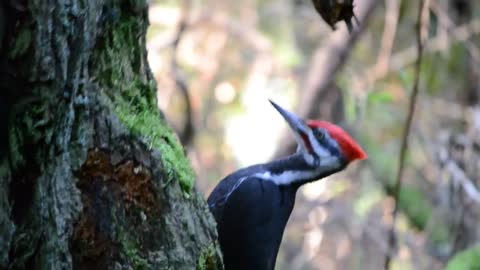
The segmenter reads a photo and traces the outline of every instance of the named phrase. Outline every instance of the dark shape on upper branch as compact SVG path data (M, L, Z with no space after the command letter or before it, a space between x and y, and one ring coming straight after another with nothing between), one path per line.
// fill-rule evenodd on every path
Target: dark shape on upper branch
M312 0L313 3L316 10L321 16L324 20L333 30L337 30L335 24L340 21L344 20L350 33L353 31L352 17L358 25L359 22L355 15L353 10L354 6L354 0Z

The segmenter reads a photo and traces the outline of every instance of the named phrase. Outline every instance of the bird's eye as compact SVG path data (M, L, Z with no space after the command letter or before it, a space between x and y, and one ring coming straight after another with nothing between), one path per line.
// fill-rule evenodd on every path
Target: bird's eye
M317 140L321 140L323 139L325 135L323 130L319 128L313 130L315 136Z

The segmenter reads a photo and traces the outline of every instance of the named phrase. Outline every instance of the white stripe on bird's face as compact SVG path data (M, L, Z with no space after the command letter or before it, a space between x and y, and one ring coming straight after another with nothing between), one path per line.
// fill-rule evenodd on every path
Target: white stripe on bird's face
M280 186L293 184L297 183L301 183L312 180L316 180L323 176L328 174L337 170L342 166L341 161L337 157L331 156L332 157L327 157L320 160L317 165L310 170L294 170L284 171L278 174L275 174L271 172L256 173L254 176L264 180L271 181Z

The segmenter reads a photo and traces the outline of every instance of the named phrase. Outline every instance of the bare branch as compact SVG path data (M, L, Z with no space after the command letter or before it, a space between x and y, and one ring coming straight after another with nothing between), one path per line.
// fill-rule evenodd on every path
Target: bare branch
M406 119L400 152L399 161L399 166L393 193L395 205L392 215L392 224L389 233L389 243L390 251L394 250L397 245L395 230L396 218L398 213L399 205L398 201L402 183L402 179L405 163L405 158L408 145L408 139L412 123L417 98L419 90L420 73L425 40L427 35L429 13L429 0L421 0L419 3L417 33L417 59L415 69L415 76L414 83L409 105L407 119ZM392 252L387 252L385 260L384 269L389 270L392 256L391 257Z
M370 68L367 71L354 86L357 89L367 89L378 80L382 79L390 73L397 72L410 65L416 61L417 51L416 47L412 46L392 55L389 62L388 68L384 69ZM463 42L467 40L472 36L480 33L480 20L474 20L467 24L452 28L449 32L451 33L450 38L451 43L459 42ZM443 35L441 35L425 41L424 48L424 53L430 53L445 50L445 40Z
M378 57L377 62L374 67L374 72L378 73L388 69L392 50L396 34L399 14L400 4L400 0L385 0L386 4L385 21L384 31L382 36L382 40L381 47Z
M442 148L438 155L440 164L451 176L453 182L458 185L462 187L468 197L473 201L478 204L480 204L480 192L474 184L474 182L467 175L463 169L459 167L455 161L451 159L446 148Z
M235 20L232 18L225 15L209 12L205 12L193 18L188 23L187 28L191 30L207 26L210 27L227 32L232 37L239 40L241 42L246 46L258 52L267 52L271 50L271 45L268 39L254 27L247 25ZM168 46L171 46L175 40L175 35L171 34L166 34L152 39L149 46L151 50L161 50ZM155 22L151 23L155 25Z
M434 13L438 16L440 24L441 27L445 28L450 35L455 35L455 25L454 23L447 13L437 2L438 1L433 1L431 5L431 8ZM472 41L467 38L464 41L465 46L473 61L478 65L480 64L480 52L479 50Z
M188 147L191 143L194 135L194 130L191 101L188 88L188 85L181 73L180 69L178 65L177 56L177 52L180 41L187 28L188 23L187 23L190 6L191 4L189 0L184 0L183 3L181 19L180 19L177 33L172 44L172 53L171 68L171 72L176 84L177 88L183 96L185 104L185 121L184 126L179 135L181 141L184 147Z
M480 203L480 192L474 185L472 180L467 177L465 173L456 163L451 160L449 161L448 161L445 167L449 172L452 176L453 181L461 185L465 192L471 200L475 201L476 203Z

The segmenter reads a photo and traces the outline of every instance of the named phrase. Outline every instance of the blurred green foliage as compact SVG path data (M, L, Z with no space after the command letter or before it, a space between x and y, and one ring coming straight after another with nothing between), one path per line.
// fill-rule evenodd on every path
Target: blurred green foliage
M448 270L476 270L480 269L480 246L476 246L460 252L451 259L448 263L445 269Z

